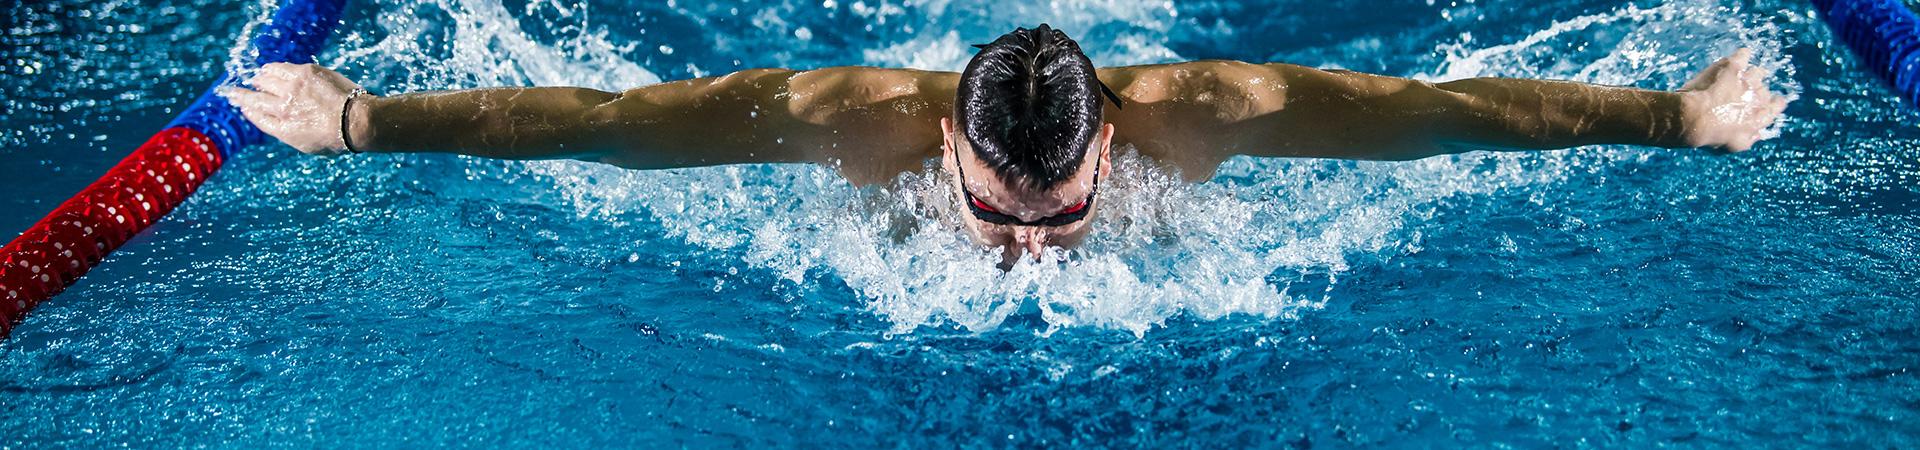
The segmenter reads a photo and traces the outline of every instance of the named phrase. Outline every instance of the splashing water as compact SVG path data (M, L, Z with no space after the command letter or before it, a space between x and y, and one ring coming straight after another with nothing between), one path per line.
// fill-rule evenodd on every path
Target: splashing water
M1090 242L1061 261L1027 262L1004 273L990 269L999 256L964 240L947 185L926 174L909 174L880 189L856 190L825 168L793 166L739 167L637 172L577 162L511 163L505 171L533 174L549 181L584 219L624 222L639 214L666 227L671 236L710 249L736 252L745 262L797 285L843 284L866 300L869 310L891 322L893 334L948 322L976 331L991 330L1024 308L1037 309L1051 329L1067 326L1113 327L1141 335L1181 313L1208 320L1235 314L1281 319L1324 304L1324 293L1356 256L1374 261L1418 249L1419 238L1405 224L1425 220L1448 198L1553 182L1573 170L1594 170L1620 159L1636 159L1635 150L1534 155L1472 154L1404 163L1236 159L1211 184L1187 185L1133 156L1123 156ZM574 31L553 42L535 42L499 4L478 0L405 3L414 14L386 16L378 23L389 34L365 44L351 37L333 63L406 78L374 81L393 91L481 85L579 85L613 90L656 82L661 78L629 61L643 45L613 45L584 12L558 14ZM1566 20L1514 42L1475 47L1470 36L1437 49L1446 55L1437 72L1420 78L1443 80L1477 76L1565 77L1583 81L1671 87L1688 78L1706 56L1744 45L1759 48L1770 66L1787 66L1768 30L1744 28L1740 12L1709 3L1683 2L1647 8L1632 7ZM1134 31L1081 39L1099 64L1116 65L1181 60L1173 50L1141 40L1168 29L1178 13L1169 6L1090 2L1016 7L980 16L974 8L943 3L857 8L853 14L876 23L916 6L918 21L963 23L959 29L989 29L1052 17L1074 18L1055 26L1080 31L1119 21ZM863 53L861 63L956 71L970 54L954 30L928 30ZM1586 39L1597 28L1613 34L1612 45L1566 55L1562 41ZM1701 48L1668 48L1682 35L1722 37ZM771 32L794 27L773 14L752 19ZM429 38L446 42L439 51L418 45ZM451 23L419 19L445 14Z

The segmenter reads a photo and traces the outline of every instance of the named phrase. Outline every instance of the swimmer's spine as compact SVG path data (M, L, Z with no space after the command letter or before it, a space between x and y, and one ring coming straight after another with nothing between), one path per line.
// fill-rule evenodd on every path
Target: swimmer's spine
M1814 4L1839 40L1852 49L1875 74L1893 86L1898 93L1913 104L1920 105L1920 18L1900 0L1813 0Z
M264 135L211 88L164 128L97 180L0 249L0 338L4 338L29 310L68 287L111 252L185 201L237 149L264 141ZM276 10L270 21L250 40L250 49L257 53L256 64L274 62L310 63L340 20L344 0L291 0ZM231 83L235 74L226 73L215 87Z

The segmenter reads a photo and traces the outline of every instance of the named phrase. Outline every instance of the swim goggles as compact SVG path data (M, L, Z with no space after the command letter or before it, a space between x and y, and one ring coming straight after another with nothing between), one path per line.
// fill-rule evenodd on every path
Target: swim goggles
M969 209L975 218L984 222L999 225L1058 227L1073 223L1084 219L1090 211L1089 207L1098 192L1100 172L1098 163L1096 162L1092 189L1084 200L1054 215L1030 221L1025 221L1013 216L1005 214L979 200L966 188L964 170L959 160L958 151L953 151L956 167L962 180L960 188Z

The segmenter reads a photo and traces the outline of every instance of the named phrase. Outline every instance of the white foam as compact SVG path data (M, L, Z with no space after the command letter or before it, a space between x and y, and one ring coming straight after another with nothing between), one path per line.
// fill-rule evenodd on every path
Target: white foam
M1095 64L1103 66L1128 65L1175 61L1179 56L1162 44L1167 32L1177 25L1177 12L1171 2L1155 3L1150 2L1083 0L1046 2L999 2L992 5L935 0L931 1L909 1L898 7L886 2L863 10L856 6L855 11L870 11L862 16L879 19L912 14L928 25L927 29L912 38L863 52L866 64L934 70L959 71L973 54L970 45L989 42L1000 33L1019 27L1033 27L1044 22L1077 38ZM1122 30L1110 35L1089 35L1090 31L1104 25L1121 25ZM981 30L997 30L990 34L962 38L955 30Z
M936 70L957 71L964 67L971 54L969 45L961 40L957 32L949 31L944 34L932 36L922 36L882 48L862 50L867 64L883 67L896 67L926 70Z
M406 76L398 80L361 80L363 84L379 84L392 91L447 89L465 86L580 86L613 91L662 82L659 76L625 57L634 50L634 43L614 44L603 29L594 25L591 14L558 13L564 19L577 19L579 29L596 31L577 33L553 42L540 42L528 37L516 18L497 0L421 0L381 6L402 13L377 15L377 25L386 33L379 41L355 46L367 37L355 34L342 37L343 50L326 63L332 66L352 64L368 67L368 73ZM452 20L439 20L442 15Z

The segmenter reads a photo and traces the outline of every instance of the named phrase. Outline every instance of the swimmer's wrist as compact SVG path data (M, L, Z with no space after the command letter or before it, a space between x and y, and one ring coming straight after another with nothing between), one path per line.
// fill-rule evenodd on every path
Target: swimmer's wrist
M1703 119L1711 112L1704 94L1699 91L1679 91L1673 93L1679 105L1678 132L1679 140L1675 143L1666 147L1679 148L1703 148L1715 146L1717 143L1712 142L1703 126Z
M378 152L382 150L375 132L374 119L374 113L377 104L384 102L385 98L369 93L360 95L348 104L347 119L347 128L348 138L346 142L351 142L353 150L365 153Z

